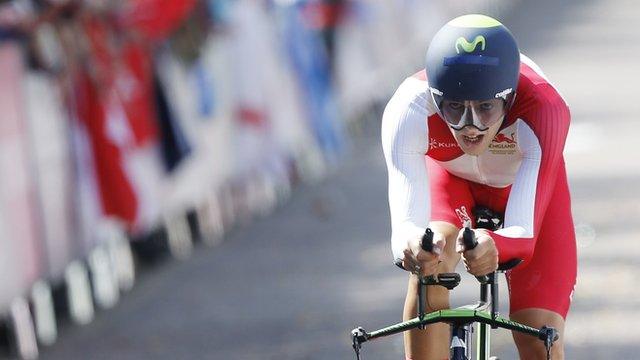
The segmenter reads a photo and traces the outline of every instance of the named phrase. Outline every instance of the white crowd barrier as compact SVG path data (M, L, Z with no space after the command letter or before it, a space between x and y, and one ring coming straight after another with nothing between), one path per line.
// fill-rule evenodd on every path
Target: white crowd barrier
M234 225L268 213L287 199L297 181L316 181L324 177L349 149L347 129L374 105L383 104L402 78L420 69L428 40L447 19L464 12L485 11L495 15L509 12L511 1L440 1L345 1L332 60L319 35L309 6L322 1L211 0L198 2L162 35L149 40L130 28L114 28L96 13L127 14L121 9L95 9L87 2L89 16L51 17L26 36L15 36L14 24L0 24L0 280L0 342L6 337L14 355L26 358L38 357L38 344L50 345L56 341L58 318L64 316L78 324L90 323L96 311L112 307L135 284L134 247L140 257L163 250L182 260L192 254L197 239L215 246ZM0 12L13 10L20 1L0 4ZM30 6L31 17L47 9ZM175 7L183 10L189 2L175 1Z

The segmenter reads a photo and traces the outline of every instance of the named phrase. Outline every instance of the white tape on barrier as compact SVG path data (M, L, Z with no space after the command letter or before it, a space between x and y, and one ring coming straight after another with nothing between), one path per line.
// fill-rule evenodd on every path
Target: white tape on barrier
M119 298L119 290L110 259L109 253L104 245L100 245L90 253L88 261L91 272L91 276L92 280L95 300L98 306L105 309L113 307L117 302Z
M23 297L18 297L12 302L10 311L16 345L16 349L19 357L23 359L36 359L38 356L38 349L35 331L28 303Z
M108 251L114 277L118 288L122 291L128 291L133 287L135 280L135 264L130 244L123 229L119 227L114 227L106 244Z
M32 286L31 297L33 305L33 314L36 332L38 340L42 345L51 345L56 341L58 332L51 288L46 282L39 280Z
M167 216L165 220L165 224L167 232L168 243L170 252L173 257L180 260L184 260L190 257L193 251L193 245L192 236L186 216L175 216L171 217Z
M86 324L92 321L94 316L94 309L88 272L85 266L79 261L72 261L67 267L65 271L65 281L67 292L67 299L71 320L78 324Z
M197 214L198 222L202 237L204 243L209 246L214 246L221 242L224 232L224 227L220 205L220 204L216 196L212 193L207 196L206 201L199 206L197 210Z

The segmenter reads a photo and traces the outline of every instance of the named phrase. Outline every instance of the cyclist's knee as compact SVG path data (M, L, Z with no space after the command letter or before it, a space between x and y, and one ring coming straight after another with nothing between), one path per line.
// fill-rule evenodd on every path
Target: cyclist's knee
M527 360L547 360L547 353L543 342L537 338L532 336L518 333L519 334L514 334L514 341L518 350L520 359ZM564 359L564 347L562 341L558 340L554 344L551 350L551 359L558 360Z
M559 338L554 344L551 350L551 359L564 359L564 348L563 344L564 326L564 319L558 314L552 311L536 308L530 308L521 310L511 314L511 319L516 321L536 328L540 328L545 325L554 327L558 332ZM521 359L547 359L546 349L542 341L537 338L532 336L514 332L513 337L519 352Z

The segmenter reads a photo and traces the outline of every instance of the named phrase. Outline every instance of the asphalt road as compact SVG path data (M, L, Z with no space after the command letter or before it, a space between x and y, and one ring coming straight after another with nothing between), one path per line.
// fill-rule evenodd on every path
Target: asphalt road
M230 234L219 246L212 248L199 247L190 260L168 262L142 275L134 289L112 310L99 313L93 323L85 327L64 326L59 342L41 353L43 359L352 359L348 333L356 324L372 329L400 320L407 275L392 266L388 241L389 227L386 199L386 173L375 126L369 127L359 136L345 165L322 184L297 188L290 202L272 214ZM631 0L609 1L529 2L505 21L519 40L522 50L538 63L571 105L573 121L565 153L573 199L573 211L578 233L579 279L567 325L566 344L567 359L636 359L639 336L635 328L640 321L640 260L640 164L636 133L640 102L635 97L635 86L640 77L640 46L635 28L640 17L640 5ZM401 336L367 344L366 359L402 358ZM454 306L475 300L476 286L473 279L465 275L462 286L454 291ZM503 359L517 358L508 332L497 332L493 347Z

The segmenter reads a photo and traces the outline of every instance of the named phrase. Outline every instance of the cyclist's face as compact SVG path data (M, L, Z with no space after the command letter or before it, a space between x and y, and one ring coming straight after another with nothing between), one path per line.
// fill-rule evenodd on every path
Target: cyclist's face
M493 99L484 101L469 101L459 102L444 100L442 103L442 113L450 127L453 135L461 148L466 154L477 156L484 152L488 147L500 128L505 111L504 106L504 101L501 99ZM454 122L460 126L451 126Z
M499 122L504 114L505 101L502 99L493 99L477 101L455 101L444 99L441 104L441 111L448 125L455 130L460 130L467 126L475 126L482 132L497 122Z

